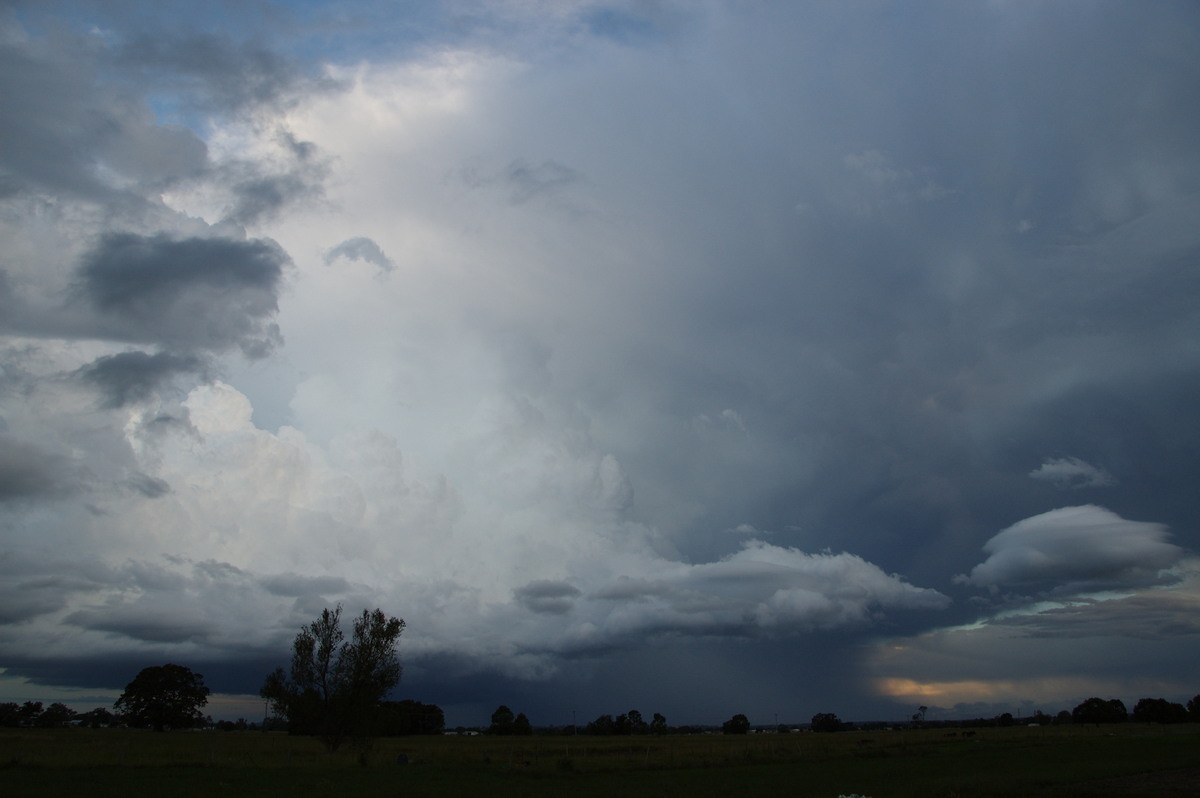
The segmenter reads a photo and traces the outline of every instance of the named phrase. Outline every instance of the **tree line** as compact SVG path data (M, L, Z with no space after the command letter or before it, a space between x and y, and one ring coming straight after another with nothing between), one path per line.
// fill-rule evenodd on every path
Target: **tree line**
M1161 698L1141 698L1130 713L1121 699L1088 698L1070 710L1063 710L1052 716L1039 710L1029 717L1016 717L1011 713L1003 713L992 718L979 718L971 720L927 721L925 717L928 707L921 707L912 717L912 726L917 727L938 728L949 727L1085 724L1107 724L1128 722L1161 724L1200 723L1200 695L1196 695L1184 705ZM834 732L855 728L855 724L842 722L834 713L819 713L811 718L810 729L816 732Z
M260 692L274 715L263 723L295 734L317 736L331 752L347 741L365 745L372 737L442 733L446 726L440 707L411 700L389 701L385 699L400 680L402 670L397 657L398 642L405 627L404 620L366 609L353 620L348 640L341 628L342 606L338 605L302 628L294 639L289 669L278 668L266 677ZM45 708L41 702L0 703L0 727L42 727L127 725L160 731L211 726L233 730L252 727L244 721L215 723L201 713L210 693L202 675L176 663L144 668L127 686L114 704L114 713L100 708L81 714L57 701ZM1022 720L1033 724L1067 723L1090 724L1133 722L1166 724L1200 721L1199 694L1183 705L1160 698L1142 698L1130 714L1121 700L1092 697L1052 717L1039 711L1029 719L1016 719L1008 712L989 720L926 722L926 706L913 715L913 726L1014 725ZM582 733L596 735L668 734L667 718L655 711L648 722L637 709L616 715L603 714L585 725ZM487 733L499 735L531 735L535 730L528 717L501 704L492 715ZM813 715L809 726L815 732L833 732L855 727L826 712ZM747 734L752 728L746 715L738 713L720 725L724 734ZM581 731L573 724L562 731L575 735ZM700 730L680 727L673 732Z

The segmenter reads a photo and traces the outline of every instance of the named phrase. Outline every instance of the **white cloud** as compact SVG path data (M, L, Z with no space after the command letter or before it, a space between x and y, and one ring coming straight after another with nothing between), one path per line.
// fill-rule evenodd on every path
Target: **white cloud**
M1160 572L1175 563L1183 554L1183 550L1167 541L1170 532L1161 524L1127 520L1104 508L1092 505L1057 509L1025 519L998 533L983 546L988 558L959 580L978 587L1005 587L1035 584L1113 586L1142 584L1157 579Z
M719 562L687 564L674 557L653 530L622 519L629 497L628 481L616 460L512 407L465 440L480 476L427 474L409 466L396 441L377 432L341 435L322 447L289 426L272 433L255 427L249 400L230 385L219 382L195 388L179 406L188 421L160 428L161 409L142 404L129 408L125 432L135 467L170 488L150 497L134 493L112 504L115 513L92 519L92 546L76 560L69 552L53 570L83 570L86 555L90 579L55 595L28 591L23 611L30 623L9 641L40 647L61 623L104 642L104 650L192 650L200 647L279 644L307 614L335 601L385 607L410 621L406 649L412 655L457 654L519 676L550 673L558 653L577 648L599 651L656 635L715 637L788 636L808 631L868 627L895 613L944 609L950 600L935 591L914 586L852 554L809 554L753 539Z
M1086 488L1111 486L1117 484L1116 479L1104 469L1092 465L1078 458L1049 458L1038 468L1028 473L1031 478L1052 483L1061 488Z
M951 600L934 590L916 587L853 554L809 553L750 539L737 552L716 562L691 565L662 562L641 580L624 577L599 589L592 597L614 604L604 617L591 617L592 628L608 631L618 639L629 635L664 634L690 634L706 636L786 636L812 631L869 626L894 613L946 609Z

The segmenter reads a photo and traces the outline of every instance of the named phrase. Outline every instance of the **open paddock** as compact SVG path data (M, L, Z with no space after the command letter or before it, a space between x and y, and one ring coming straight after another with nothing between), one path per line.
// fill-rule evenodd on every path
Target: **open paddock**
M853 793L879 798L1027 797L1184 796L1200 795L1200 727L1190 724L1163 727L1128 724L1117 726L976 729L974 736L947 736L946 729L737 736L705 735L650 737L415 737L379 739L365 752L348 746L331 756L314 739L253 732L184 732L161 734L128 730L0 730L0 783L6 796L209 796L220 794L267 796L433 796L437 795L536 796L711 796L744 793L832 798Z

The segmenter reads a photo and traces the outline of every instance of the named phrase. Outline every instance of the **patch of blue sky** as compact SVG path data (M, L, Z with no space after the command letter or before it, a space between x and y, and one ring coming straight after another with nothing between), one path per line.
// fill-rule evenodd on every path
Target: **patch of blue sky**
M202 139L206 139L212 128L211 117L197 108L194 103L184 102L179 95L173 95L169 92L146 94L144 100L154 116L156 124L166 127L181 127L189 129Z
M365 0L353 2L324 2L320 0L303 0L299 2L278 3L281 15L286 13L287 45L283 51L298 59L346 64L367 60L394 60L408 51L429 43L455 37L473 26L468 19L448 13L440 2L404 2Z

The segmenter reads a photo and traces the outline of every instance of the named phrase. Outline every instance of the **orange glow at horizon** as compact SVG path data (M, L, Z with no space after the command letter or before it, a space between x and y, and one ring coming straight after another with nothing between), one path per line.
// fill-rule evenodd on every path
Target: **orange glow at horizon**
M956 701L983 700L1013 691L1017 686L1010 681L993 682L973 680L946 682L920 682L914 679L885 677L874 680L874 687L879 694L894 697L936 697L940 698L953 697Z
M1079 696L1131 696L1135 693L1178 693L1182 686L1151 680L1140 684L1117 680L1082 677L1062 677L1022 679L935 681L926 682L904 677L879 677L870 682L876 693L883 696L919 700L937 700L944 705L1030 701L1041 704L1051 704Z

